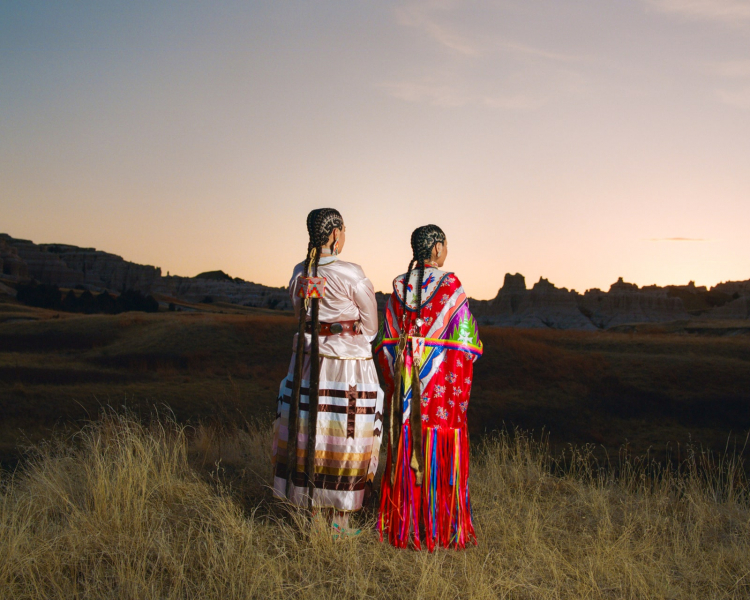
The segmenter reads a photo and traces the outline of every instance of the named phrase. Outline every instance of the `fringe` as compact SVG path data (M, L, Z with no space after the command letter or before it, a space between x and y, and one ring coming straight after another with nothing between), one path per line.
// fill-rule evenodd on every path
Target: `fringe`
M439 429L435 427L422 427L424 466L424 477L422 486L416 485L416 475L410 464L412 451L409 430L410 424L407 420L403 425L396 454L395 476L393 485L388 477L383 477L377 528L381 542L387 537L392 546L405 549L410 543L419 551L423 538L430 553L437 547L464 549L467 544L477 544L473 525L468 486L469 466L469 454L468 437L465 429ZM385 473L391 472L391 453L389 449Z

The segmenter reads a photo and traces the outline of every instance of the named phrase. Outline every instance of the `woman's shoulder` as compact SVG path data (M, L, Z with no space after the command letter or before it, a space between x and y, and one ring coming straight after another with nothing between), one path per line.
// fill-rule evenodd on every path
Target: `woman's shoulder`
M352 281L356 283L367 278L362 267L357 264L339 259L325 265L324 266L326 271L332 274L337 274L352 280Z
M434 267L430 267L425 270L423 281L423 288L433 288L439 285L451 284L456 282L460 285L458 279L453 272L446 272ZM393 281L393 288L395 292L400 293L403 288L405 278L409 277L407 283L411 288L416 282L417 274L417 270L415 269L410 272L398 275Z
M462 286L461 282L454 272L447 272L442 278L440 283L444 286L449 286L453 288L457 288Z
M356 284L367 278L364 271L360 265L338 259L330 262L326 262L318 266L319 275L321 276L347 279ZM304 261L294 267L292 275L293 280L303 275L304 271Z
M461 285L454 273L443 271L437 268L431 267L425 269L422 284L422 305L426 304L436 292L440 288L451 287L453 290ZM417 296L415 292L415 288L417 284L417 270L415 269L408 273L401 274L394 279L393 284L393 294L397 296L403 303L405 300L410 308L416 308Z

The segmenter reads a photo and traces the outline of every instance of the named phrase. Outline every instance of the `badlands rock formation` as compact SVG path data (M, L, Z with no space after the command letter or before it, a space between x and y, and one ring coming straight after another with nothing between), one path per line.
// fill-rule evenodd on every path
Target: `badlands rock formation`
M730 281L720 283L710 289L732 295L739 295L750 296L750 280L745 281L735 281L737 282Z
M0 234L0 275L12 281L22 280L28 278L28 269L26 264L20 257L17 250L8 241L9 236Z
M620 277L617 282L611 285L609 292L605 293L597 289L588 290L584 295L578 298L578 305L581 311L597 328L604 329L631 323L665 322L678 320L689 319L690 315L685 310L682 300L677 297L668 297L668 289L654 286L640 288L636 285L624 282Z
M632 323L656 323L686 320L694 318L746 319L750 313L750 282L733 282L722 285L732 290L736 298L715 289L696 288L692 283L687 286L646 286L641 288L620 278L607 292L597 289L588 290L582 295L564 288L557 288L543 277L529 291L521 274L506 274L504 284L495 299L488 301L472 300L471 304L480 324L513 327L551 328L588 330L606 329ZM700 309L687 312L682 297L689 298ZM737 290L747 290L747 295L742 295Z
M510 327L551 328L586 330L607 329L627 324L688 320L694 317L716 319L750 319L750 281L720 283L709 290L691 283L685 286L639 286L619 280L606 292L594 288L582 294L557 287L543 277L528 290L523 274L506 274L503 285L494 299L486 301L471 300L472 310L481 324ZM36 244L0 233L0 278L8 283L34 279L40 282L70 288L82 286L95 292L106 290L117 293L130 288L146 294L160 294L166 302L176 299L191 302L224 302L248 306L290 310L291 304L286 289L270 287L231 277L220 271L208 272L195 277L162 276L160 268L132 263L119 256L93 249L60 244ZM384 308L389 295L378 292L376 296L380 310Z
M71 287L83 282L83 275L70 269L55 255L47 252L29 240L16 239L4 234L0 234L0 240L5 243L6 247L10 247L23 265L17 267L17 272L13 279L22 280L28 277L35 279L41 282L62 286Z
M42 253L54 256L61 260L70 271L83 275L80 283L88 288L97 291L106 289L119 292L129 289L137 289L144 293L153 293L159 291L162 278L160 269L152 266L136 264L125 260L120 256L97 250L93 248L80 248L75 246L59 244L43 244L38 247Z
M750 318L750 295L746 295L733 300L724 305L713 308L704 315L708 318L717 319L746 319Z
M4 234L0 234L0 243L11 250L21 264L16 267L12 279L20 281L29 278L37 280L41 283L52 284L68 288L83 286L94 291L108 290L118 292L128 289L137 289L145 293L157 292L162 280L160 269L151 266L141 265L125 261L122 257L90 248L83 248L61 244L46 244L38 245L28 240L16 239Z
M285 289L269 287L228 277L216 278L161 276L161 268L129 262L117 255L90 248L83 248L62 244L35 244L28 240L16 239L0 233L0 265L8 280L13 281L35 280L41 283L52 284L65 288L83 287L95 292L106 290L117 293L130 289L137 290L145 294L160 294L191 302L200 302L207 300L214 302L226 302L248 306L291 310L291 302Z
M529 291L526 287L524 275L518 274L512 275L506 273L503 286L494 300L488 301L471 301L472 310L478 318L480 324L507 327L573 329L592 330L597 328L578 308L576 294L556 287L543 277Z
M199 277L190 278L186 277L169 276L162 278L162 288L166 294L190 302L201 302L207 300L214 302L226 302L246 306L268 308L283 310L292 310L292 305L286 288L274 288L240 280L227 280L207 279Z

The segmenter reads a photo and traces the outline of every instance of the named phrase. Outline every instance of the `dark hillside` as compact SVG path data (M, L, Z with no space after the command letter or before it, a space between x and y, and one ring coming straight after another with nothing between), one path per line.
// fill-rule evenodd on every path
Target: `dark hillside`
M247 419L272 419L278 387L287 370L296 323L289 313L247 308L229 315L230 305L211 305L203 312L124 313L119 315L77 315L24 307L10 300L0 306L0 436L4 461L15 455L17 441L46 435L52 427L95 417L103 406L124 407L146 416L157 410L171 412L180 421L216 420L228 423L242 423ZM739 324L731 331L709 325L692 334L670 333L664 328L631 333L482 328L485 355L477 362L469 418L473 436L505 426L550 431L552 444L594 443L614 453L626 442L638 453L651 448L656 455L664 458L667 446L693 441L722 450L730 434L741 439L750 427L750 337Z

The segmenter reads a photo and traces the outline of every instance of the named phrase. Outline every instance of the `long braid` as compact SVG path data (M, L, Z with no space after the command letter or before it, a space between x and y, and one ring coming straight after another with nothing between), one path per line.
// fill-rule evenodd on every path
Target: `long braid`
M408 288L408 284L410 277L411 272L414 267L416 260L413 258L410 262L403 281L402 293L404 298L404 302L406 303L408 302L407 295Z
M412 452L410 466L415 472L416 485L421 485L424 469L423 465L421 411L421 382L420 375L421 361L413 356L412 371L412 403L410 414L410 429L412 437ZM417 262L417 280L416 284L417 314L415 325L415 336L422 337L422 321L421 317L422 299L422 285L424 280L425 262L422 256L419 256Z
M309 378L308 441L306 450L305 471L308 489L308 508L312 508L315 479L315 454L320 375L319 344L319 332L320 328L319 317L320 300L313 297L310 301L311 334ZM307 218L307 226L309 237L308 254L304 270L304 276L317 277L321 251L334 229L343 229L343 219L337 210L326 208L311 211ZM297 390L297 411L299 411L299 400L303 370L304 336L307 315L306 302L300 316L300 332L298 340L298 351L295 361L295 384L292 391ZM295 414L295 432L299 427L299 417ZM294 460L296 465L296 434L295 436ZM290 406L290 424L292 419Z
M301 391L304 367L304 351L308 301L304 298L300 307L298 334L295 354L294 375L288 420L287 465L287 485L286 492L287 498L291 499L292 495L293 476L297 471L297 452L300 420L299 415ZM309 507L312 502L312 489L314 482L314 455L315 429L319 391L319 299L312 298L310 305L312 331L311 336L310 387L309 395L310 407L308 423L311 423L312 431L308 437L307 458L303 470L306 476L309 492ZM343 219L336 209L317 209L310 212L307 217L307 227L309 238L308 249L303 269L302 277L317 276L321 250L334 228L343 228ZM309 450L312 439L312 452Z
M315 461L319 396L320 361L319 356L319 306L320 300L316 298L311 298L311 319L312 323L311 340L309 387L308 432L306 473L308 481L308 508L312 510L313 497L315 485ZM313 277L318 277L318 266L322 244L316 246L317 250L313 267Z
M392 486L395 481L395 471L398 458L398 446L403 416L402 375L405 347L410 331L406 324L407 311L405 309L402 322L394 369L394 381L393 392L390 402L390 408L386 405L389 440L385 444L390 443L391 453L391 463L390 480ZM415 259L411 259L402 284L402 293L405 305L408 304L408 286L410 279L410 275L415 263Z
M416 323L417 327L416 331L421 335L421 321L422 299L422 286L424 281L425 263L424 259L418 260L416 265L418 273L417 282L417 314Z
M422 288L424 281L426 262L431 259L433 250L436 244L440 242L445 243L445 235L441 229L435 225L427 225L417 229L412 233L411 242L413 253L413 260L416 264L417 271L416 308L416 317L414 331L415 337L421 337L424 323L421 318L422 306ZM412 438L412 451L410 465L415 472L415 484L421 487L424 469L424 454L422 446L421 393L421 382L420 375L421 361L413 356L412 371L412 396L410 416L410 430Z
M304 352L306 317L305 303L303 299L299 311L299 318L293 375L293 381L288 418L287 451L287 472L286 497L291 499L293 478L297 470L297 455L299 424L299 410L301 386L304 362L303 358ZM309 242L307 255L304 263L303 276L307 278L312 257L314 246Z

